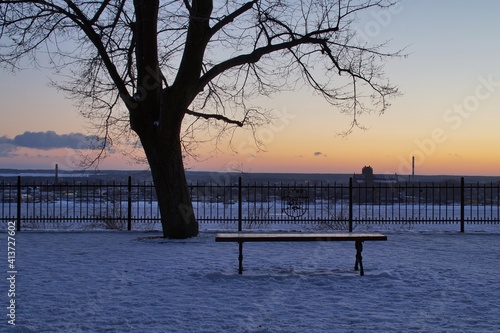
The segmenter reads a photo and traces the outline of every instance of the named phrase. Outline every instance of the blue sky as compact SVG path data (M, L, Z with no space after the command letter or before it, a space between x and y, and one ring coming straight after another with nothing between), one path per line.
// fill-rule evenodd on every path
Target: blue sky
M375 114L363 116L360 121L368 130L358 130L346 138L337 135L347 129L350 119L307 92L301 91L286 93L271 100L262 100L263 107L274 108L286 116L274 126L261 131L267 135L265 152L252 148L247 133L243 132L235 137L235 146L244 148L237 154L229 150L212 158L208 148L199 148L200 161L188 160L190 169L224 171L236 165L245 171L298 172L359 172L364 165L371 165L377 173L407 173L410 156L416 156L417 172L424 174L479 174L498 175L500 167L500 151L496 148L500 139L500 67L498 61L500 57L500 21L497 16L500 11L500 2L491 0L473 1L455 1L403 0L388 13L368 12L357 24L357 28L372 41L389 41L388 50L393 51L405 47L408 58L390 60L384 68L388 77L403 93L382 116ZM60 93L47 86L49 73L28 69L13 75L4 71L0 72L0 86L2 95L0 136L9 141L26 132L54 132L61 135L75 133L92 134L87 131L88 126L78 114L76 107ZM71 167L77 154L74 148L45 149L5 146L0 144L0 167L51 168L56 162ZM123 156L118 154L102 164L103 168L136 168L141 166L124 163Z

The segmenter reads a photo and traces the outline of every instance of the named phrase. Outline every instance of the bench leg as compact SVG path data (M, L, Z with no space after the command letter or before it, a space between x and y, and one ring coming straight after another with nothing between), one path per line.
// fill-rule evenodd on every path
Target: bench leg
M238 256L239 262L239 268L238 273L241 274L242 274L243 270L243 264L242 266L243 258L243 242L239 242L239 258Z
M358 263L359 265L360 273L360 277L364 275L364 272L362 260L362 253L361 255L363 248L362 241L356 241L355 243L356 253L356 257L355 266L354 268L357 272L358 268Z

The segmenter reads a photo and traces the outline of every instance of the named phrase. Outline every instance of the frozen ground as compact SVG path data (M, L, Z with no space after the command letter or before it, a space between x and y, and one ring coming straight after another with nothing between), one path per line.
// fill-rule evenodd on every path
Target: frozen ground
M1 286L2 332L321 332L490 332L500 331L500 233L497 229L460 233L453 231L382 230L388 237L388 242L366 242L363 254L366 275L362 278L353 269L355 251L353 243L249 243L244 245L244 275L237 275L237 243L215 243L213 231L203 231L198 238L180 241L156 238L159 232L57 232L25 231L16 234L17 275L16 280L16 324L13 328L7 322L8 284L4 276ZM0 232L0 242L3 274L7 277L7 235Z

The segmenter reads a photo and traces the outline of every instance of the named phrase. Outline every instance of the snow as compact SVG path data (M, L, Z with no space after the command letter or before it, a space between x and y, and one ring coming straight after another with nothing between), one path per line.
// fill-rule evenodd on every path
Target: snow
M204 228L198 237L186 240L161 239L159 231L24 231L16 233L16 326L7 325L7 284L1 283L2 332L302 332L412 332L492 332L500 328L500 285L498 281L500 270L500 233L496 226L476 226L477 230L460 233L456 230L378 229L375 224L369 231L381 231L388 236L388 242L365 242L363 254L365 276L361 277L353 269L355 258L354 242L244 243L244 274L238 275L238 243L215 243L215 231ZM3 232L0 237L3 273L7 274L7 233Z

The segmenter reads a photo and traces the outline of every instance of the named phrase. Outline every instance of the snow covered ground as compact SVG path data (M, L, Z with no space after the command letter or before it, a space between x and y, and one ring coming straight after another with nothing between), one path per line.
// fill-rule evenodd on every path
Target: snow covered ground
M1 286L1 332L311 332L492 332L500 330L500 231L498 227L480 226L473 232L468 225L465 233L442 230L380 230L388 235L388 242L365 242L363 253L365 276L361 277L353 269L355 255L354 244L350 242L308 243L249 243L244 245L244 275L237 275L237 243L215 243L215 231L203 230L199 237L187 240L169 240L158 238L159 232L87 231L24 231L16 234L15 327L8 324L8 298L7 233L0 233L1 263L4 277ZM376 226L368 231L377 231Z

